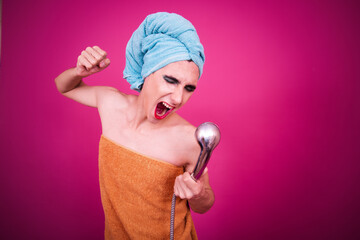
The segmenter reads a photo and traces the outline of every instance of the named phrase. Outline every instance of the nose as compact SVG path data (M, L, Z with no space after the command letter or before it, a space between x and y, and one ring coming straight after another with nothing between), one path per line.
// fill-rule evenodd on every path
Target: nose
M181 88L180 86L175 89L174 90L171 95L171 102L172 100L171 104L177 106L181 105L183 97L183 91L182 86Z

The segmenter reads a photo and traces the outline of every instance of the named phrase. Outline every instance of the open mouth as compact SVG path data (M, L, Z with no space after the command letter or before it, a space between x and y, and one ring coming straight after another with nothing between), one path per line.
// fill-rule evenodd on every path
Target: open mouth
M166 117L166 116L175 108L165 102L159 102L156 107L155 112L155 118L160 119L162 119Z

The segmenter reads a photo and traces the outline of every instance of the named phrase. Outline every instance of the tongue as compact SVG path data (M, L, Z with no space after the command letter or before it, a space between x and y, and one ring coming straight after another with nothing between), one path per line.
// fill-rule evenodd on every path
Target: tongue
M165 114L167 109L162 103L158 103L157 107L156 112L159 116L161 116Z

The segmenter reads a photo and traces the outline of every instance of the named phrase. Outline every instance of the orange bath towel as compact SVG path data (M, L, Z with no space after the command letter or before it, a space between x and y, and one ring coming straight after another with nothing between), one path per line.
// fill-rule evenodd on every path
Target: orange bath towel
M175 178L184 172L183 168L142 155L119 145L102 135L100 139L99 150L99 171L101 198L105 215L105 240L134 239L170 239L170 225L171 203ZM174 239L197 239L196 232L187 202L188 201L177 198L175 212Z

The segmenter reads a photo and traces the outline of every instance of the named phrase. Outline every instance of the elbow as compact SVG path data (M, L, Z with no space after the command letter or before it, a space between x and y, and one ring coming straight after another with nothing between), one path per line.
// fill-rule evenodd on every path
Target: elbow
M57 89L59 93L62 93L60 94L64 95L68 92L77 87L82 83L80 82L75 86L67 86L62 83L62 79L58 77L56 77L54 81Z
M200 208L200 206L196 208L195 206L195 208L191 208L193 212L200 214L203 214L207 212L212 208L213 204L212 202L211 205L205 206L201 206Z
M57 76L54 81L55 83L55 85L59 93L64 94L65 93L64 89L62 89L59 83L59 80Z
M201 204L194 202L189 201L190 206L193 212L195 212L199 214L203 214L207 212L211 209L214 204L214 195L212 195L211 198L209 198L207 202Z
M203 214L207 212L209 209L210 211L211 206L210 208L204 209L192 209L192 211L199 214Z
M55 84L56 88L58 91L58 92L62 93L60 88L59 87L57 83L57 78L55 78Z

